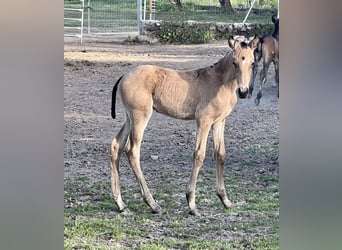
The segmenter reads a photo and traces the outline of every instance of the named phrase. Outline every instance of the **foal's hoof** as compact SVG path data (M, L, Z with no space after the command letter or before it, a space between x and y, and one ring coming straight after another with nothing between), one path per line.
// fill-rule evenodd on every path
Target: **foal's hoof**
M232 202L230 200L227 200L223 201L223 204L226 209L228 209L232 207Z
M127 215L131 214L131 212L126 206L124 209L120 210L119 211L121 215Z
M200 216L200 214L198 210L196 209L192 210L191 211L190 209L189 214L195 216Z
M256 98L255 101L254 101L256 106L259 106L260 102L260 100Z
M152 212L154 214L162 214L162 210L160 206L158 206L154 208L153 207Z

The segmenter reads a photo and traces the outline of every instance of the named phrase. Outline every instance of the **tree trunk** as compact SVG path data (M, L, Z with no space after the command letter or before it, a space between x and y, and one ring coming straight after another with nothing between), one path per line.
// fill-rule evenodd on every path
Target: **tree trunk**
M231 4L231 0L219 0L221 7L222 12L225 13L233 13L234 11L234 10Z

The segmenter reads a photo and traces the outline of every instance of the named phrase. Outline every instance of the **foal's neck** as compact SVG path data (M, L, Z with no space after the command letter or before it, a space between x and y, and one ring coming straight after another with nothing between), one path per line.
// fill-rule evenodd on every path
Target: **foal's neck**
M236 79L236 71L234 66L232 62L233 62L233 51L229 51L231 52L227 52L227 54L216 63L213 65L213 69L217 75L218 73L222 78L222 83L225 84L231 84L232 81Z

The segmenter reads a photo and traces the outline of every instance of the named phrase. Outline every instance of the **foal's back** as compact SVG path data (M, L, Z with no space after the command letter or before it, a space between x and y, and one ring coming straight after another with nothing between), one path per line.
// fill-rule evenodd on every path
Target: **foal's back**
M194 113L199 100L199 85L197 80L195 71L178 71L167 68L149 65L143 65L136 68L126 75L119 87L121 97L126 101L122 102L131 109L139 110L150 109L153 107L156 111L176 118L185 119L194 119Z
M199 105L205 105L204 102L213 98L217 93L220 84L219 79L212 75L209 69L211 67L193 70L183 71L179 71L167 68L149 65L143 65L138 67L125 76L119 87L121 98L125 99L123 103L131 109L140 110L146 110L152 108L158 112L179 119L195 119L196 114L196 110Z

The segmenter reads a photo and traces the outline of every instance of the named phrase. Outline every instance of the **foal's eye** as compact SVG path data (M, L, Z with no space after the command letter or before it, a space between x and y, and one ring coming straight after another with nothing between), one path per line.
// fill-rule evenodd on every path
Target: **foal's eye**
M245 57L242 57L243 62L245 59Z

